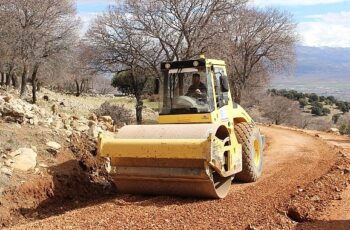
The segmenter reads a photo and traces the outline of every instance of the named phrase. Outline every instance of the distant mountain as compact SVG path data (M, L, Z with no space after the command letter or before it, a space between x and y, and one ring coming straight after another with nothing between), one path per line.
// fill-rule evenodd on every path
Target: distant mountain
M350 48L341 48L319 47L314 47L298 46L296 50L297 56L297 63L295 77L300 78L305 78L305 77L317 79L350 79Z
M295 71L294 76L276 76L271 83L271 88L286 89L294 89L302 92L315 93L326 96L329 95L335 96L340 99L350 101L350 48L311 47L298 46L296 50L297 56L296 70Z

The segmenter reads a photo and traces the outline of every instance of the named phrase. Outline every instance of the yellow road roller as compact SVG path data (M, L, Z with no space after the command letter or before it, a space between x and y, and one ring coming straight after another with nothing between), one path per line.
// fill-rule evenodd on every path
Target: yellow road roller
M168 62L161 63L162 76L158 81L158 87L160 96L158 125L129 125L120 129L114 138L100 134L98 142L98 156L109 158L112 168L111 172L118 190L122 193L158 195L168 195L189 196L211 198L223 198L228 194L233 178L243 182L255 182L262 173L264 138L246 111L232 100L224 61L202 58L191 60Z

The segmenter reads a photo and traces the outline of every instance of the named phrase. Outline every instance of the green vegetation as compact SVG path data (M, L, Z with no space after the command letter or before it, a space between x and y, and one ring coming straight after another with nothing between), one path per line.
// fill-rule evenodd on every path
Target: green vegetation
M318 116L326 116L332 114L332 110L339 110L342 114L346 113L350 111L350 103L345 101L338 100L333 96L320 96L314 93L302 93L295 90L289 90L283 89L279 90L275 89L272 89L268 91L271 95L276 96L282 96L295 101L299 101L300 108L306 109L304 108L310 109L311 114ZM340 115L334 113L332 119L335 124L339 119Z

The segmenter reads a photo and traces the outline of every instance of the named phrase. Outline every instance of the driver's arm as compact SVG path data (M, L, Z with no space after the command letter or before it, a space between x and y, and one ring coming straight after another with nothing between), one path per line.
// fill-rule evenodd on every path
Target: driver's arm
M191 85L188 89L187 94L186 92L186 96L190 96L194 94L196 90L194 87L194 85Z

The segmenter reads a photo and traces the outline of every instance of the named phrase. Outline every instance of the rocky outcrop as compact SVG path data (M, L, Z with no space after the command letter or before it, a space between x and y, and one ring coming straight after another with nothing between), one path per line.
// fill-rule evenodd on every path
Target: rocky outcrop
M97 138L98 133L105 131L115 132L119 128L115 126L111 117L109 116L101 116L99 117L93 113L88 116L88 119L84 117L73 116L63 113L55 114L49 113L35 105L29 103L20 99L16 99L9 95L0 96L0 117L7 122L14 122L20 124L27 124L35 126L41 126L58 130L66 130L67 137L71 136L74 133L83 133L87 134L92 138Z
M5 121L10 122L15 122L20 124L27 123L33 125L38 125L39 121L39 118L43 118L48 116L47 115L44 110L41 109L36 105L31 104L24 101L20 99L14 99L10 96L0 96L0 115Z

